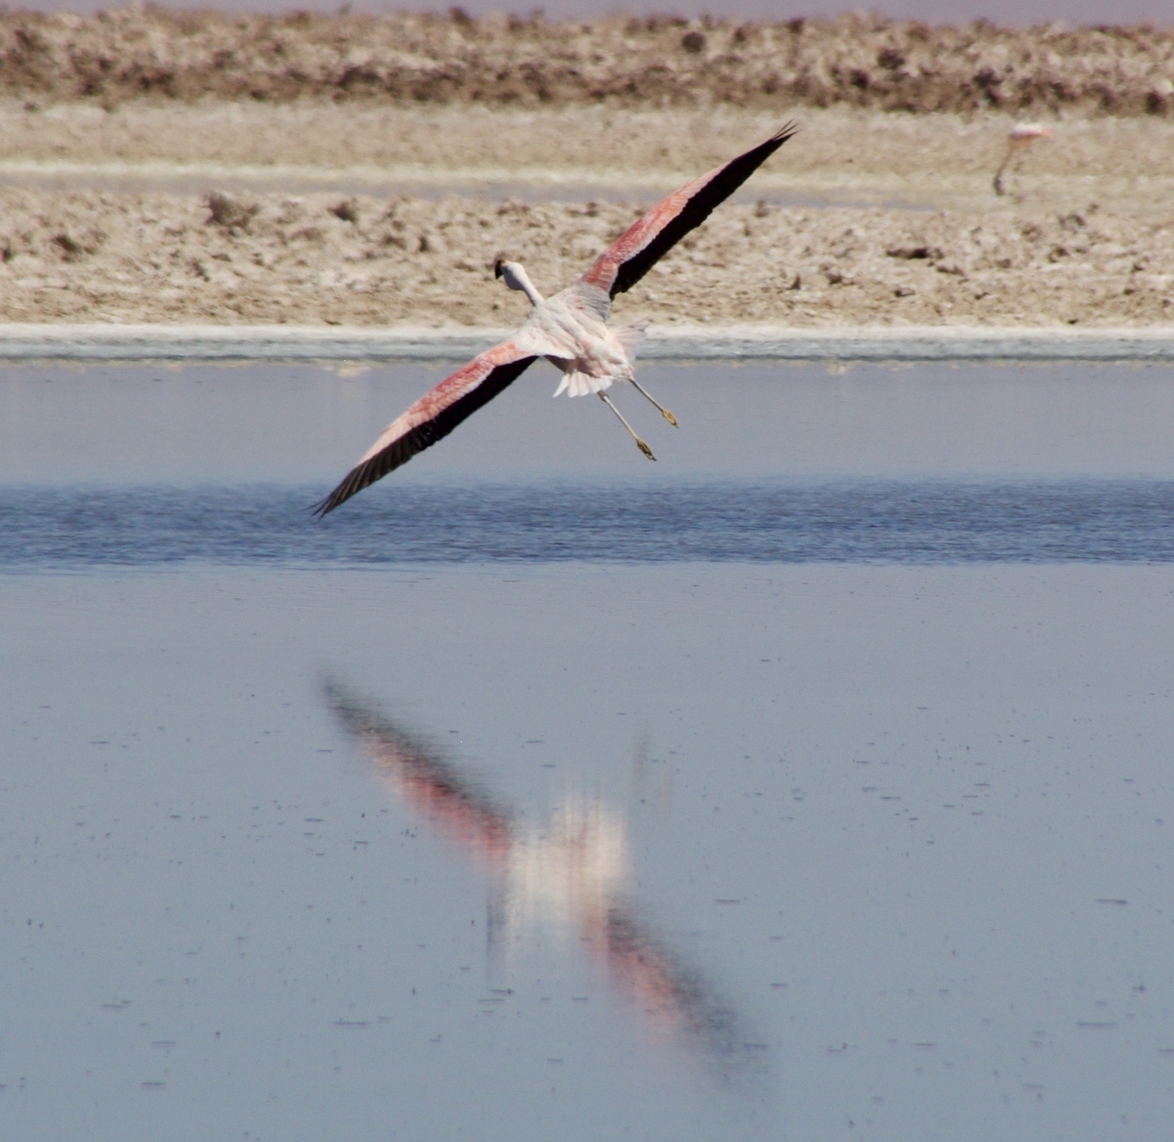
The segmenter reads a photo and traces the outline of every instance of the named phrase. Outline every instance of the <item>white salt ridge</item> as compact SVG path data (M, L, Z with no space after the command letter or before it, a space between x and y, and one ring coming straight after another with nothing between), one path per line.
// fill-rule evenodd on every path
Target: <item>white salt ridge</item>
M652 325L640 352L643 361L752 360L804 363L835 362L905 363L910 362L1174 362L1174 324L1139 328L1061 328L942 326L795 328L776 325L662 325ZM403 326L383 328L333 326L265 325L243 326L129 324L14 324L0 325L0 361L296 361L407 362L465 360L510 335L511 329L472 327L449 329Z

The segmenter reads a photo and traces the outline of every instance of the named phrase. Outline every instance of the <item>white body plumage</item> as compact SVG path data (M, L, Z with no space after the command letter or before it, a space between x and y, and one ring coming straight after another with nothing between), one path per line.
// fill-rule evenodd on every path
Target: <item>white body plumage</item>
M636 352L645 335L647 322L642 321L614 329L606 325L611 309L609 295L601 288L580 281L546 299L539 293L520 264L499 259L494 270L508 287L526 293L534 308L515 337L515 342L538 355L542 355L564 373L554 395L574 397L603 392L615 382L633 382Z

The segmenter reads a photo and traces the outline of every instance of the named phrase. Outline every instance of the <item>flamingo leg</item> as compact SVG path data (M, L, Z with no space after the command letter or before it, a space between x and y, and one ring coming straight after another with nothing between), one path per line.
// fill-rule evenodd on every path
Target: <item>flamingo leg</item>
M630 383L649 401L659 410L667 421L674 427L679 427L678 422L674 415L651 396L634 378L630 378Z
M599 397L615 414L633 438L641 451L649 460L655 461L655 457L650 448L635 432L631 426L611 400L604 392L598 392Z
M1007 170L1015 153L1015 146L1009 145L1006 153L994 177L993 186L996 195L1003 196L1006 192L1003 182L1003 175Z

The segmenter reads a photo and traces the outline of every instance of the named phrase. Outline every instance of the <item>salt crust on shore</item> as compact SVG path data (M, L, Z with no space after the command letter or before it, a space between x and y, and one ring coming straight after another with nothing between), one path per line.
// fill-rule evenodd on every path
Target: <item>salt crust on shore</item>
M621 203L531 204L476 199L265 194L199 196L158 193L59 192L0 189L0 319L7 321L272 322L347 324L510 325L524 317L526 301L493 280L489 265L500 250L526 263L539 288L549 293L576 278L607 243L638 215L639 208ZM1105 207L1060 208L1025 203L1010 211L896 211L879 208L784 208L767 204L725 206L616 303L616 318L646 316L655 321L740 322L835 325L968 323L982 325L1140 325L1174 321L1174 230L1158 217L1120 215Z
M121 189L210 189L220 183L264 189L390 191L396 184L421 189L462 187L466 193L515 186L529 198L663 194L770 134L790 118L800 131L747 185L745 193L848 205L966 206L986 211L1012 205L1014 194L1084 205L1092 199L1119 211L1154 210L1167 217L1174 194L1174 120L1155 117L1049 119L1054 138L1031 147L1007 178L1012 200L997 201L991 183L1017 118L1007 113L907 115L837 108L823 111L782 102L774 112L731 108L637 110L587 105L534 110L466 106L398 106L316 101L275 105L252 102L124 103L107 112L91 100L29 112L20 103L0 101L0 179L34 185L99 186Z
M670 362L725 361L768 361L798 364L823 363L834 372L845 364L864 362L887 365L933 362L1042 363L1174 363L1174 323L1140 328L1072 327L1016 329L957 325L804 329L777 325L653 325L641 349L641 360ZM347 376L380 362L461 362L508 336L509 330L484 327L437 329L407 326L375 327L290 325L0 324L0 362L16 364L47 361L180 363L198 361L232 364L261 361L312 361L331 364Z
M635 111L569 107L540 112L467 108L364 108L328 103L273 106L171 103L165 106L125 105L110 114L85 103L36 112L0 107L0 149L7 163L26 163L17 186L0 187L0 321L510 325L525 313L525 300L493 282L488 267L499 250L522 259L547 293L571 281L650 201L767 134L780 116L731 109ZM1055 121L1053 142L1038 143L1005 179L1011 194L996 199L990 185L1012 118L898 115L842 110L802 112L801 131L745 187L749 201L727 204L617 304L617 317L706 323L1063 325L1144 325L1174 321L1174 229L1169 224L1174 178L1174 123L1154 118ZM380 173L398 164L427 182L430 196L350 191L346 171L364 170L378 189ZM338 191L295 194L281 188L291 162L305 175L337 166ZM547 177L514 190L522 202L476 180L490 172ZM190 173L202 163L237 172L228 192L212 196L217 180ZM122 173L93 186L85 180L113 161ZM445 185L462 185L462 196L436 196ZM250 179L240 165L271 175Z

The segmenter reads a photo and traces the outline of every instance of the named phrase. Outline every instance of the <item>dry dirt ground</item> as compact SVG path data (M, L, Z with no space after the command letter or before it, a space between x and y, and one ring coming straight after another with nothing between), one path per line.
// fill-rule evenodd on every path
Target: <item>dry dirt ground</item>
M499 250L525 262L540 289L549 292L574 279L639 210L619 203L538 204L480 199L266 194L66 193L7 189L0 192L0 316L6 321L320 322L350 324L503 325L523 317L526 301L494 281L489 266ZM1122 215L1092 204L1073 210L1037 203L995 212L886 210L874 207L784 208L766 204L723 207L617 304L616 318L647 316L657 321L780 322L797 325L930 323L1131 325L1174 321L1174 229L1159 218Z
M356 95L272 101L162 98L155 89L138 99L12 100L0 105L0 321L63 321L503 325L524 315L525 300L494 283L488 267L502 249L525 262L546 292L572 281L645 204L761 138L790 116L803 130L753 178L740 202L725 206L617 305L617 318L833 325L925 323L1137 325L1174 322L1174 119L1163 113L1107 116L1068 109L1045 118L1055 138L1035 144L1005 178L1009 194L996 198L990 184L1017 116L1001 110L909 114L843 105L819 110L780 96L775 107L622 105L613 99L534 106L453 98L421 106ZM468 25L445 18L428 35L464 37ZM640 26L635 40L685 32ZM72 17L41 25L60 37ZM156 54L170 43L147 27ZM707 46L733 30L705 30Z
M0 100L0 180L40 185L206 190L222 183L272 189L396 190L456 187L472 193L491 184L519 186L528 200L596 191L647 198L667 192L794 119L801 133L752 178L747 194L813 202L992 209L1009 205L994 198L990 184L1017 118L1003 113L918 115L783 105L775 113L722 106L702 109L628 109L593 106L527 110L468 106L406 107L315 101L278 105L214 101L122 104L108 112L93 103L59 104L39 112ZM1023 157L1007 188L1033 198L1087 205L1089 198L1118 210L1168 212L1174 197L1174 118L1065 116L1045 119L1055 139L1037 143Z
M207 96L277 102L306 97L347 100L547 106L601 101L628 107L725 104L773 109L781 103L825 107L839 104L885 110L970 112L994 108L1033 115L1068 108L1089 113L1174 115L1174 27L1002 29L982 20L964 27L935 26L868 15L780 22L613 16L586 22L549 23L540 16L471 19L456 7L446 15L293 14L274 16L181 11L132 4L90 16L0 11L0 93L43 101L89 99L111 106L129 99L192 100Z

